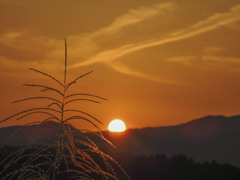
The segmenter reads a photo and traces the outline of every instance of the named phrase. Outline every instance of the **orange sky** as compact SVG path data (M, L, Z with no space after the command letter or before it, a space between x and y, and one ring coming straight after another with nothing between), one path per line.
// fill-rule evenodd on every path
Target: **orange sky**
M73 91L79 91L85 93L92 93L109 99L109 101L98 104L91 104L87 102L75 103L76 106L93 114L105 124L101 128L106 129L109 121L115 118L123 119L129 128L137 128L152 126L173 125L189 121L192 119L211 114L233 115L240 113L240 55L239 51L240 27L240 0L216 0L200 1L184 0L180 1L174 0L123 0L119 1L105 0L98 1L86 0L71 0L67 1L59 0L21 0L0 0L0 91L1 95L0 108L0 120L20 110L33 105L24 103L17 105L9 103L15 100L31 96L39 92L22 86L23 83L31 83L38 82L45 79L27 69L33 67L51 74L62 80L64 57L64 38L67 37L69 66L68 80L92 70L95 72L80 81ZM19 124L19 121L11 120L6 125ZM74 122L75 125L81 128L81 122Z

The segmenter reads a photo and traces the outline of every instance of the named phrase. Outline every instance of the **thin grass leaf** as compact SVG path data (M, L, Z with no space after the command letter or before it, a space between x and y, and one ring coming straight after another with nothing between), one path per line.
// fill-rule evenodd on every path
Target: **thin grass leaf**
M90 172L94 172L95 170L100 168L96 162L89 156L85 153L82 151L81 153L79 149L75 149L77 150L77 154L71 154L71 159L75 166L77 166L79 168L83 169L84 171L89 173ZM68 146L69 151L73 148L69 146L69 148Z
M102 122L93 116L83 111L70 109L66 109L68 110L64 110L64 112L76 112L84 114L90 117L95 120L101 124L104 124Z
M98 137L106 142L111 146L114 148L116 148L116 146L112 144L109 140L105 138L101 131L97 131L97 132L85 129L78 129L85 133L90 133L90 134ZM89 139L90 144L92 142L89 137L83 134L83 138L84 136L88 141Z
M65 122L69 122L67 121L78 119L79 120L83 120L88 122L94 126L94 127L100 131L101 131L101 127L100 129L99 126L98 126L90 120L84 117L80 116L74 116L70 117L63 121Z
M96 103L101 103L99 102L94 100L88 99L72 99L74 100L70 100L64 103L64 105L66 105L72 102L77 101L88 101Z
M61 95L62 96L64 96L63 93L56 89L48 86L35 84L25 84L22 86L36 87L45 88L43 89L54 91Z
M113 162L116 166L117 164L117 166L125 175L128 179L131 179L129 175L127 173L121 166L117 161L110 156L104 153L101 155L103 155Z
M33 68L28 68L31 70L46 76L52 79L62 86L63 87L65 86L58 80L52 76L46 73Z
M55 111L56 113L57 110L50 108L31 108L33 109L28 109L15 114L6 118L2 120L0 120L0 123L4 122L19 115L30 111L39 110L46 110Z
M84 96L88 96L97 98L108 101L109 100L102 97L90 94L84 93L75 93L77 94L72 94L65 97L65 99L76 96L80 96L78 95L82 96L80 95Z
M62 112L62 107L57 103L52 103L50 104L46 107L50 107L56 105Z
M65 90L66 92L68 88L73 84L77 82L77 80L81 79L79 78L83 78L83 77L88 75L92 73L94 71L90 71L90 72L84 74L78 77L71 82L65 86Z
M27 98L14 101L11 103L16 103L24 101L32 100L39 99L45 99L54 101L59 103L60 105L62 102L54 98L46 97L29 97L31 98Z
M45 114L49 115L53 118L59 121L60 122L59 118L58 118L52 114L47 112L41 111L34 111L36 112L32 112L25 114L27 115L20 116L22 117L17 118L17 120L20 120L24 118L33 114Z
M104 163L105 163L106 168L108 168L110 170L114 173L114 171L110 164L109 164L107 160L103 155L104 153L100 150L96 144L87 137L86 138L91 144L85 142L80 140L81 143L86 145L87 146L91 149L95 151L93 152L97 152L97 154L99 154L101 158L102 158Z

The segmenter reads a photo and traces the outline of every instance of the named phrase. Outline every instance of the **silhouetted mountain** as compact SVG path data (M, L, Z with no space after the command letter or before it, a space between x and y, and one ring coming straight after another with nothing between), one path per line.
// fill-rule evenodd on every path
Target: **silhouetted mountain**
M25 144L32 144L36 145L47 144L51 144L55 143L58 139L60 132L60 127L59 129L60 124L56 122L52 121L46 121L48 122L44 122L41 124L30 125L22 126L12 126L8 127L0 128L0 143L8 145L17 146ZM82 133L78 130L72 126L70 124L71 131L73 135L77 137L81 135Z
M130 129L122 133L114 133L106 131L102 133L117 147L116 150L134 155L148 155L160 153L164 153L168 156L183 154L189 157L192 157L196 160L201 162L215 160L221 163L226 163L236 165L240 168L240 154L239 156L240 148L240 116L224 117L226 116L208 116L186 123L175 126L146 128L140 129ZM0 128L0 143L7 142L8 145L18 145L29 142L35 144L53 143L56 142L58 135L58 128L59 124L54 122L46 122L41 125L19 126ZM81 132L71 126L72 131L76 139L81 136ZM95 139L102 148L110 149L105 144ZM15 131L15 135L9 141L5 141L14 133Z
M163 153L169 156L176 154L184 154L199 161L212 160L214 159L222 163L227 163L240 166L240 116L224 117L226 116L207 116L181 125L165 127L148 128L138 129L131 129L123 133L115 134L108 132L104 132L105 136L118 147L119 151L126 152L134 155Z

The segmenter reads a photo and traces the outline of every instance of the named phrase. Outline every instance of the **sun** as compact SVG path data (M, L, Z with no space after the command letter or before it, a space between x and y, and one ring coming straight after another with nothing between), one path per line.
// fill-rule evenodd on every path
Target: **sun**
M108 126L108 130L112 132L122 132L126 130L126 126L124 122L123 121L118 119L115 119L111 121Z

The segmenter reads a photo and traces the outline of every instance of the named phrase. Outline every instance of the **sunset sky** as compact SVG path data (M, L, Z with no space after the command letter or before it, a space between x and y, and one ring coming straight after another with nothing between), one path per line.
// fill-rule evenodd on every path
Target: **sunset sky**
M93 70L92 74L81 79L73 91L95 94L110 99L99 104L92 104L88 102L77 102L76 106L98 117L103 123L102 129L106 129L109 121L116 118L124 120L128 128L140 128L150 126L160 126L180 124L207 115L240 115L240 0L212 0L204 1L182 0L123 0L119 1L107 0L17 0L0 0L0 97L0 120L31 105L25 103L17 104L10 104L15 100L31 96L39 91L22 86L23 83L37 83L45 78L27 69L31 67L44 71L61 79L63 78L64 60L64 38L67 37L68 47L68 81L79 75ZM12 120L7 125L19 124L25 122ZM81 122L74 121L74 125L81 128ZM40 100L37 104L41 104Z

